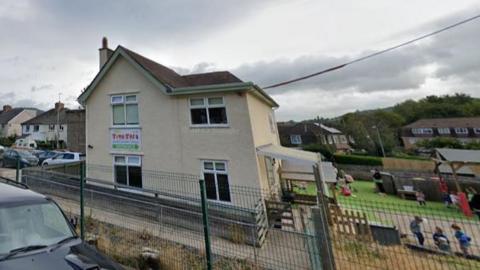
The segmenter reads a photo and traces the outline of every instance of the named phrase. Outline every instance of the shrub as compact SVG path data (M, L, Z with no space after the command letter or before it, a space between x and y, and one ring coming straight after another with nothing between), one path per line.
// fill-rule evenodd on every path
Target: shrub
M383 164L382 159L378 157L368 156L347 155L343 154L335 154L334 157L335 162L339 164L363 165L374 166L383 166Z
M323 156L328 160L332 160L335 150L330 146L326 145L316 144L310 144L302 147L303 150L311 152L315 152L319 153Z

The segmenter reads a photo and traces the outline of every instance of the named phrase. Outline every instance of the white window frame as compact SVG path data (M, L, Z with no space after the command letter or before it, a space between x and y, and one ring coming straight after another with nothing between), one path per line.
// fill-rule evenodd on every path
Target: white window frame
M455 133L459 135L468 135L469 131L468 133L468 128L462 127L458 127L456 128L455 129Z
M228 127L229 125L229 118L227 112L227 108L225 100L226 99L222 96L214 96L210 97L192 97L188 99L189 108L190 126L193 127ZM223 108L225 109L226 119L226 123L219 124L213 123L215 124L211 124L210 121L209 108ZM192 109L205 109L206 111L207 119L207 123L205 124L194 124L193 121L192 116L192 112L191 114ZM219 104L215 104L211 105L208 103L208 99L212 99L210 98L221 98L223 103ZM192 105L192 100L196 100L198 99L203 99L203 105Z
M204 177L204 173L211 173L214 175L215 183L216 195L217 199L207 199L210 201L220 203L228 204L232 204L233 199L231 191L231 185L230 176L228 170L228 161L224 160L201 160L201 173L202 177ZM223 174L227 176L228 185L229 189L228 189L230 200L231 201L224 201L220 200L220 195L218 182L217 178L217 174ZM225 170L221 171L222 170L217 170L215 166L215 163L223 163L224 165ZM213 169L205 169L205 163L213 163Z
M290 143L293 145L301 145L302 143L301 135L295 134L291 134L290 137Z
M416 135L432 135L433 133L433 129L431 128L412 128L412 133Z
M119 184L116 180L115 166L118 165L122 166L126 166L126 182L125 186L129 187L127 188L139 189L141 188L135 187L130 185L128 169L129 166L134 167L139 167L142 171L141 179L142 187L143 189L144 185L143 173L142 162L142 156L136 155L113 155L113 181L115 184ZM118 162L117 163L115 159L119 157L124 158L125 162L124 163ZM132 158L138 158L138 162L130 162L130 158L134 157Z
M441 135L447 135L451 134L450 128L437 128L437 132Z
M475 134L480 135L480 128L473 128Z
M111 126L114 127L139 127L140 123L140 114L138 100L138 96L135 92L131 94L114 94L110 96L111 117ZM138 123L136 124L128 124L127 121L127 104L137 104ZM114 122L113 107L115 105L123 105L124 115L124 119L125 123L123 124L115 124ZM132 96L136 97L134 101L127 101L127 97L132 97ZM120 100L118 101L114 101L115 98L120 98Z

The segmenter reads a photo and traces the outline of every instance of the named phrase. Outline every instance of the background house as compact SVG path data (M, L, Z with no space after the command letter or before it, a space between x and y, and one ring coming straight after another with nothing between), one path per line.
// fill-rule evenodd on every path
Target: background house
M47 144L56 148L65 148L71 151L81 152L85 151L85 110L72 110L64 107L64 103L56 102L54 108L47 111L29 120L22 123L22 130L23 136L28 137L33 140L40 143ZM58 138L59 145L56 145L57 139Z
M297 123L285 122L287 123L279 123L278 126L281 143L283 146L296 147L303 145L316 144L327 145L332 147L335 151L344 152L351 150L347 137L344 133L335 128L329 127L320 123L309 122Z
M178 194L189 192L185 185L167 181L166 177L160 178L159 172L184 173L204 176L207 187L207 197L211 200L239 205L245 203L246 192L229 192L237 186L248 187L258 191L268 191L272 194L278 194L280 188L277 170L278 162L268 161L262 156L257 155L256 148L263 145L280 145L273 109L278 106L265 92L253 83L242 81L228 71L186 75L180 75L168 68L121 46L114 51L110 50L105 40L100 52L100 71L78 100L86 107L87 174L89 178L99 179L136 188L145 188ZM196 181L194 187L199 187Z
M0 137L21 136L22 134L22 130L21 123L32 118L36 116L40 111L34 108L13 108L9 105L4 105L2 110L0 112Z
M480 117L466 117L462 118L448 118L426 119L421 119L401 128L401 137L404 147L407 149L415 148L417 143L424 140L430 140L434 138L443 137L455 138L462 143L466 144L471 142L480 141Z

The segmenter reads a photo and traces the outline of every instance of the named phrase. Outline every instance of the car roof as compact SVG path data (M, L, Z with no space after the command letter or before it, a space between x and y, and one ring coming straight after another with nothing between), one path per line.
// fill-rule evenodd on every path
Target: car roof
M23 187L16 186L13 184L8 184L0 181L0 205L3 204L32 202L45 201L47 197Z

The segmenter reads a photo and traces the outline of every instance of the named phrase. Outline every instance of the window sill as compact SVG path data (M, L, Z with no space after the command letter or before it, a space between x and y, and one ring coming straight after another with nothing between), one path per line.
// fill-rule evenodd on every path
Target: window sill
M230 128L230 125L228 124L218 124L216 125L190 125L191 130L192 129L196 129L198 128L200 129L217 128Z
M133 128L137 129L141 129L141 126L139 125L124 125L122 126L110 126L109 129L126 129L130 128L133 129Z

